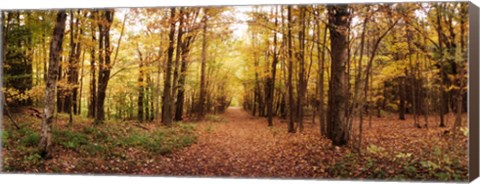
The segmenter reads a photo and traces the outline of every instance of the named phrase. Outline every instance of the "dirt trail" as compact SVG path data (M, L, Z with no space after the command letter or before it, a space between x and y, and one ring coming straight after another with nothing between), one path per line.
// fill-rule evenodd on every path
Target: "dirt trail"
M307 177L318 176L322 170L318 166L318 159L309 156L312 155L319 155L320 149L327 144L319 139L311 136L308 132L295 134L290 134L286 133L284 125L277 122L273 128L269 128L265 119L261 118L253 117L240 108L230 108L222 115L226 120L226 122L202 122L197 125L198 139L197 143L187 148L177 151L170 155L156 158L150 167L147 166L144 174L205 176L232 176L255 177Z

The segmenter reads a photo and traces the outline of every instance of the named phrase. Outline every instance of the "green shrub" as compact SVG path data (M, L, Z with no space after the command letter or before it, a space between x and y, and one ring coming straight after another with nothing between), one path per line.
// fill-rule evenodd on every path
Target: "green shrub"
M193 132L195 128L193 124L189 123L178 123L178 128L179 126L180 130L186 132L184 133L189 133Z
M195 136L188 135L180 137L179 142L178 140L179 144L179 147L184 147L189 146L195 143L196 143L196 138Z
M40 136L38 133L34 132L31 130L24 130L23 133L24 135L20 142L24 145L30 147L38 145L39 142L41 137Z
M4 146L7 141L9 137L9 133L8 132L4 130L0 130L1 138L2 142L2 146L3 144Z
M89 145L85 145L83 149L90 155L95 155L99 154L100 155L104 154L107 150L107 148L105 146L97 144L87 144Z
M172 146L168 145L155 144L153 145L152 145L146 148L148 150L155 153L163 155L161 154L168 154L172 152L174 148Z
M210 115L206 115L205 117L205 120L211 122L227 122L227 120L223 117L222 116L214 115L208 114Z
M96 129L90 126L87 126L83 128L82 132L86 134L91 134L97 131L96 130Z
M65 131L53 131L53 138L54 142L59 144L66 148L71 149L76 149L80 146L89 144L89 142L88 137L84 134L81 133L68 130L63 130Z
M31 162L33 163L37 163L42 158L38 153L34 153L26 157L26 160Z
M98 130L100 131L96 131L93 136L94 139L98 141L102 140L106 140L105 141L109 139L109 134L106 132L102 130Z
M186 133L186 131L193 132L193 126L189 125L182 125L183 127L178 130L172 129L153 131L155 132L140 134L134 133L124 138L119 138L112 144L124 147L139 147L154 153L161 154L166 154L170 153L175 149L176 149L188 146L196 142L196 136Z
M144 134L138 134L134 133L126 137L122 137L117 139L114 143L114 145L117 145L125 147L140 146L145 145L148 141L149 138L148 135Z

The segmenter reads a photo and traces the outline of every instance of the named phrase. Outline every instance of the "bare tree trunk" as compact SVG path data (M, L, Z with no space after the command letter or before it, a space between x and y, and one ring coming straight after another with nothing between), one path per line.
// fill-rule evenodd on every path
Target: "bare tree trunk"
M274 97L275 85L276 71L276 67L278 62L277 39L277 33L275 30L274 34L273 43L273 49L274 47L273 54L273 61L271 67L271 77L269 77L267 84L269 87L268 104L267 108L268 122L268 126L273 126L273 105ZM278 23L278 18L277 20L278 12L278 8L279 7L275 6L275 19L274 21L275 29L277 29Z
M320 129L321 135L327 136L327 127L325 119L325 114L324 89L324 85L325 65L325 51L328 26L325 24L323 35L323 44L320 54L321 52L321 59L319 58L319 69L319 75L320 75L318 84L319 86L319 115ZM320 51L320 46L319 44L317 50ZM318 24L318 25L319 31L320 29L320 24ZM319 39L320 37L320 31L319 32ZM320 23L320 20L318 20L318 23Z
M462 122L463 94L463 89L465 86L465 80L463 79L466 74L466 72L462 64L463 62L467 63L466 60L467 54L466 41L464 40L466 29L467 24L465 20L467 16L466 16L468 11L467 6L462 4L461 7L460 13L461 17L460 24L461 28L460 35L460 50L462 58L458 63L459 63L457 69L458 76L456 78L456 82L458 86L458 88L456 91L456 111L455 122L453 128L453 141L452 145L456 143L456 139L457 129L461 126ZM451 31L451 34L453 34L453 31Z
M180 74L179 75L180 69L180 63L182 55L182 43L183 35L185 31L184 16L184 12L183 7L179 8L179 24L177 34L177 40L175 58L175 63L173 75L172 96L172 110L175 114L172 116L176 116L176 109L177 104L175 100L177 96L179 86L178 85Z
M400 100L399 109L399 119L401 120L405 120L405 110L406 112L405 106L406 96L405 92L406 88L405 81L405 76L404 78L403 76L399 78L399 82L400 84L398 86Z
M70 11L70 45L71 49L69 57L69 63L67 73L68 86L66 92L64 100L65 100L63 110L61 111L69 113L69 122L71 126L73 122L73 114L77 114L78 79L78 75L79 71L78 64L80 61L80 56L81 48L80 37L83 32L79 27L79 20L78 16L75 20L75 14L73 10Z
M151 80L150 73L148 72L145 73L145 77L146 83L144 89L144 96L143 107L145 108L144 111L144 115L143 120L150 121L150 107L151 95L152 97L150 90L151 92ZM149 65L147 62L146 65L147 69L149 66Z
M182 121L183 119L183 115L185 99L185 84L187 75L188 67L188 59L190 51L190 45L194 38L195 37L191 35L191 33L186 32L186 34L188 34L185 39L181 44L181 65L178 83L178 88L176 104L175 117L174 116L175 121ZM189 17L190 14L186 13L186 19L187 23L190 20ZM197 13L194 18L195 19L198 14L198 10ZM185 31L188 28L184 28Z
M301 7L300 8L300 15L301 29L298 34L299 34L299 44L300 50L298 54L299 64L298 88L297 97L297 115L298 125L299 131L303 131L303 121L304 105L306 85L305 76L305 55L304 57L305 51L305 26L306 28L305 21L306 23L305 17L305 13L306 11L304 6L303 6Z
M411 45L413 35L410 30L408 26L409 24L407 20L406 33L407 40L408 46L408 59L411 70L410 73L411 73L410 80L411 78L410 82L412 93L412 106L413 112L412 112L414 123L414 127L421 128L417 120L417 103L416 78L416 68L413 63L412 55L413 49Z
M293 72L292 43L292 33L291 35L292 27L292 15L291 5L289 5L287 11L287 16L288 24L287 22L288 30L287 42L288 54L288 99L290 114L289 112L289 117L288 132L291 133L295 133L294 123L294 119L295 113L293 106L294 106L293 95L293 87L292 80Z
M171 126L172 116L171 112L172 108L171 86L171 75L173 62L174 42L175 31L176 23L174 20L175 18L176 10L175 8L171 8L170 26L169 39L169 48L168 46L166 69L165 73L164 92L162 102L162 123L167 126Z
M100 24L104 24L101 26L99 26L100 30L100 37L101 45L100 50L101 54L100 55L105 58L99 58L99 66L100 64L99 71L98 88L97 95L97 111L95 121L97 123L102 123L105 119L105 112L104 107L106 95L106 91L107 87L110 77L111 66L111 62L110 35L110 27L113 22L114 14L114 10L104 10L104 18L102 18Z
M142 53L141 54L140 48L137 48L137 50L139 57L139 73L137 81L138 81L138 89L137 108L138 108L137 112L137 118L139 122L142 122L144 119L144 98L145 94L144 79L144 65Z
M346 95L345 74L346 70L345 65L347 61L347 51L348 44L347 31L350 26L349 18L350 16L350 8L346 5L330 5L328 8L328 17L330 26L330 34L332 57L332 64L329 94L330 95L329 99L327 121L327 128L328 136L332 141L333 145L340 146L348 143L348 131L345 120L346 103L347 99Z
M201 71L200 88L200 92L198 104L198 119L203 119L204 115L205 115L204 108L205 104L206 88L206 78L205 73L206 65L207 39L208 19L208 8L204 8L204 16L202 20L203 24L203 29L202 33L203 37L202 44L201 65Z
M47 57L47 49L46 36L44 32L42 35L42 49L43 53L42 51L43 61L43 78L45 83L47 79L47 72L48 74L47 67L47 62L48 64Z
M192 38L191 36L187 36L185 40L182 44L182 61L181 65L180 74L178 85L178 90L175 115L175 121L180 121L183 119L182 116L184 110L185 88L185 83L187 74L188 66L188 58L190 50L190 45Z
M365 36L367 24L369 20L369 16L367 15L366 15L364 20L363 22L363 26L361 35L360 52L360 57L358 61L358 65L357 74L355 81L354 91L354 102L353 107L354 109L352 115L354 115L356 111L358 111L359 115L360 124L359 125L359 133L358 150L360 154L361 152L361 148L363 133L363 108L362 110L361 106L359 110L354 110L359 108L358 107L358 102L361 100L357 97L360 97L360 90L362 75L362 68L364 52L365 40ZM367 12L366 12L368 15L369 9L369 7L367 7Z
M442 78L440 88L440 108L440 127L445 127L446 125L444 118L446 102L446 96L447 96L444 89L445 87L445 78L444 74L445 72L442 64L440 64L440 77ZM443 46L444 38L442 32L442 28L441 15L442 9L441 11L438 3L435 7L437 12L437 17L436 15L437 21L437 26L436 28L438 36L439 44L439 50L440 58L444 57L443 56Z
M94 21L98 20L97 19L97 12L93 11L91 17L92 21L91 28L92 45L90 53L90 58L91 56L90 63L90 75L91 73L90 80L91 78L90 85L89 108L88 109L88 117L93 118L97 117L96 116L97 97L96 72L96 63L95 59L96 51L96 44L95 46L96 40L96 27Z
M51 157L51 125L53 121L53 117L55 102L55 90L57 86L57 81L60 56L62 52L62 47L65 28L66 15L65 11L61 10L57 14L56 22L54 30L50 48L50 54L48 74L45 92L45 104L41 138L39 146L40 153L43 158L47 158Z
M82 59L80 60L81 64L80 70L81 69L80 77L79 92L78 91L79 95L77 105L77 115L79 115L81 114L82 104L82 95L83 87L84 71L85 71L84 67L85 53L86 53L85 50L83 50L82 55Z

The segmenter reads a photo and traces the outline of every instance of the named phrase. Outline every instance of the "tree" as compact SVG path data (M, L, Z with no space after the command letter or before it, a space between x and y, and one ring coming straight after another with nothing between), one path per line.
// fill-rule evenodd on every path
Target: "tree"
M327 34L328 26L326 23L323 30L323 40L321 43L317 43L318 65L318 80L317 84L318 94L318 101L317 108L319 112L319 117L320 129L321 135L325 135L327 134L325 118L324 99L324 87L325 65L325 54L326 46ZM321 27L320 10L317 10L316 22L317 24L318 39L320 39L321 35Z
M345 118L347 98L346 93L345 74L346 70L345 65L347 62L348 41L347 36L347 32L350 26L349 18L351 10L348 5L328 5L328 18L329 24L332 56L331 77L330 81L329 98L327 120L327 126L328 138L332 140L333 145L339 146L347 144L349 138Z
M207 54L207 39L208 21L209 17L208 12L209 8L204 8L204 15L202 19L202 43L201 64L201 71L200 78L201 76L200 86L200 90L198 106L198 118L201 119L204 117L205 113L204 106L205 106L206 86L206 78L205 74Z
M138 112L137 117L138 115L138 121L141 122L144 120L144 105L145 99L144 101L145 91L145 84L144 79L145 75L144 68L144 63L142 53L138 47L137 49L139 60L139 65L138 84L138 89L139 87L137 102L138 108Z
M176 9L171 7L170 22L169 41L169 45L167 53L167 60L165 73L164 92L162 100L162 123L167 126L171 126L172 116L172 99L173 99L171 95L171 77L173 61L174 44L174 40L176 23L174 20L176 15Z
M274 30L273 41L273 59L271 67L271 75L268 77L267 82L268 90L269 88L268 95L268 103L267 109L268 119L268 126L273 126L273 109L274 93L275 89L276 71L278 61L277 40L277 32L278 31ZM278 24L278 17L277 19L278 13L278 7L275 6L275 12L274 25L275 29L277 28Z
M45 104L41 138L39 148L41 155L45 158L50 157L51 141L51 125L53 121L53 116L55 104L55 90L57 86L57 81L60 56L62 52L62 47L65 28L66 15L65 11L62 10L58 12L56 22L50 47L50 52L48 74L46 83L45 96Z
M294 121L295 111L293 107L294 106L293 95L293 86L292 82L293 70L292 41L292 33L291 35L292 27L292 9L291 5L289 5L287 10L288 24L287 22L288 30L287 40L288 54L288 99L290 110L289 116L288 131L290 133L295 133Z
M172 110L174 114L175 112L174 117L176 114L176 105L175 100L177 95L178 89L180 67L180 63L182 52L182 48L183 36L185 32L185 10L182 6L179 10L178 19L179 19L178 24L179 24L177 32L177 37L176 41L177 41L176 47L175 58L173 76L173 80L171 96L172 100Z
M299 20L301 24L299 32L298 31L299 50L297 54L297 58L299 62L299 71L297 93L297 112L298 126L300 131L303 131L303 127L304 105L304 100L306 92L306 86L307 88L305 73L305 41L306 17L306 8L302 5L299 10L300 10L300 15Z
M11 89L14 91L25 94L28 90L32 89L33 81L33 56L32 52L34 45L33 24L28 23L33 15L28 11L18 11L16 12L6 12L6 20L4 29L4 33L2 36L5 42L3 43L4 59L3 63L8 67L4 67L4 88ZM6 100L8 105L15 106L21 106L32 105L32 100L30 99L23 100L14 98L10 100ZM5 97L9 96L7 91Z
M98 23L99 31L100 32L99 37L99 71L98 82L97 101L95 121L97 123L102 123L105 119L105 110L104 108L105 104L106 92L108 83L110 78L111 64L111 59L110 36L110 29L113 22L114 16L114 9L103 10L103 15L100 11L100 19Z
M96 57L95 57L97 53L96 50L96 39L97 27L95 21L97 18L97 11L92 11L90 15L91 25L90 23L91 33L91 41L90 46L91 44L90 57L90 87L88 111L88 117L93 118L97 117L96 116L97 98L97 92L96 71Z
M197 22L197 18L199 14L199 9L187 9L186 18L186 23L184 29L186 35L184 40L181 44L181 63L180 74L178 82L178 90L176 103L175 120L180 122L183 118L182 115L184 110L185 94L185 87L188 68L189 63L188 59L190 52L190 48L196 37L197 31L196 33Z

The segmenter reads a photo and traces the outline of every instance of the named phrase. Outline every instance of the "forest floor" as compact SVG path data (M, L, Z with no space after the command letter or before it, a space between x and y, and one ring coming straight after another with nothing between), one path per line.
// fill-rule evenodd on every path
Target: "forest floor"
M43 161L35 151L35 146L38 142L39 120L25 116L20 121L23 128L16 130L8 122L4 122L5 131L2 137L3 145L2 152L3 172L99 174L125 174L171 176L257 177L264 178L305 178L346 179L350 178L406 180L464 180L468 178L468 163L466 123L461 127L454 145L452 141L451 128L439 128L434 117L429 118L429 128L414 128L411 120L399 121L396 116L373 117L370 128L366 122L361 155L352 149L351 145L340 147L332 146L330 140L319 135L319 126L306 121L304 131L295 133L287 133L286 124L276 119L273 127L268 127L265 118L253 117L240 108L229 108L223 115L208 115L204 121L192 123L178 123L170 129L160 127L155 123L126 123L112 122L94 127L87 119L71 126L60 119L54 126L54 158ZM453 122L453 116L449 116L449 122Z

